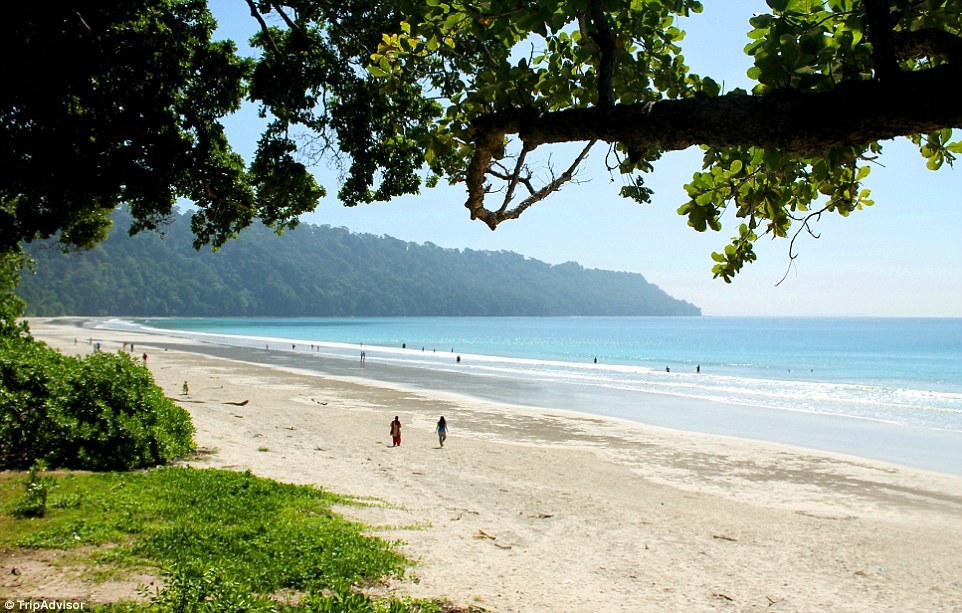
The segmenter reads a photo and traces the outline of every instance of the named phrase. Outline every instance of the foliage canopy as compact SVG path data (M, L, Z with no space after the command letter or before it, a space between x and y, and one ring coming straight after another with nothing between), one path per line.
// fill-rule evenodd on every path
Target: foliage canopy
M0 42L0 75L9 86L0 96L0 249L58 233L63 244L86 247L102 239L109 211L122 202L129 203L136 219L132 231L158 226L181 196L199 205L192 222L197 244L220 245L258 217L278 230L289 227L325 193L306 166L321 157L340 157L346 164L337 195L345 205L389 199L444 180L466 186L469 215L495 229L571 181L593 145L608 144L607 167L626 176L623 195L645 202L652 196L643 179L664 151L703 146L705 164L686 187L689 198L678 210L695 230L720 229L722 212L734 209L738 233L716 259L714 273L728 281L755 256L751 244L761 236L791 237L821 213L848 214L872 203L862 183L884 140L903 135L915 141L932 170L952 161L962 146L952 140L952 128L962 125L962 112L951 87L962 75L962 0L767 0L769 12L754 15L746 26L753 90L724 92L710 76L693 75L684 62L678 17L701 12L698 0L480 0L396 0L385 2L306 0L247 0L252 16L262 28L252 41L257 57L241 58L232 43L211 41L214 23L203 0L143 0L114 4L88 1L14 5L16 33ZM219 121L247 97L270 120L249 166L232 151ZM581 143L570 164L556 170L535 164L535 151L560 143Z

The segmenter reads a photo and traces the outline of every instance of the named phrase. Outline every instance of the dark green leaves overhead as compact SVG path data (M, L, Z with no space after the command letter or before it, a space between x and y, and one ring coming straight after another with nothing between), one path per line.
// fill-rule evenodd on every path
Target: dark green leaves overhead
M129 204L136 218L135 230L155 227L169 214L176 199L185 196L221 211L207 216L210 220L225 213L246 215L253 203L246 185L243 163L232 154L218 119L240 107L247 64L235 55L233 44L209 41L214 23L203 0L137 0L117 3L85 2L16 3L8 7L7 20L16 27L0 41L0 78L5 84L0 97L0 248L7 250L21 241L58 234L64 246L88 247L105 238L109 214L121 201ZM224 222L203 225L212 239L224 240L236 224Z
M134 232L164 224L178 198L193 201L196 245L220 246L258 218L277 230L290 228L328 192L312 175L318 163L338 168L337 197L348 207L415 193L442 180L465 186L468 213L493 229L565 187L577 174L595 143L607 144L606 168L627 175L622 195L643 203L653 200L644 178L664 152L698 146L705 148L705 167L692 178L680 211L695 230L739 228L730 246L714 256L715 274L727 280L754 257L750 244L764 235L791 239L822 213L848 214L871 203L862 182L885 140L900 136L911 138L932 170L951 163L962 148L951 131L962 124L962 110L950 84L962 81L962 0L772 0L745 25L752 91L725 91L716 79L691 73L685 63L679 17L697 17L702 4L695 0L517 0L271 1L250 0L253 57L239 57L233 43L211 40L215 24L204 0L135 0L119 3L60 0L41 4L13 3L6 16L16 26L0 45L0 213L0 250L10 251L23 240L56 236L64 246L89 247L106 237L110 212L123 202L131 208ZM234 153L220 121L246 101L257 106L266 124L252 161ZM578 143L574 159L552 166L551 144Z

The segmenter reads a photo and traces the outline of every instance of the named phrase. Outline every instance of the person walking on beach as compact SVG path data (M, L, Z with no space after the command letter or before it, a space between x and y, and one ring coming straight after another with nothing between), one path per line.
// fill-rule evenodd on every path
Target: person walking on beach
M446 437L447 427L445 418L441 416L437 424L436 428L436 432L438 435L440 447L443 448Z
M397 447L401 445L401 424L397 415L391 423L390 432L392 439L393 447Z

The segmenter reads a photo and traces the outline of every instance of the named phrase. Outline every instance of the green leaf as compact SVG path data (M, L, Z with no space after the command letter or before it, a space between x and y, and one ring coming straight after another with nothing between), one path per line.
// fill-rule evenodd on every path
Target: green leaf
M789 5L790 0L766 0L766 2L770 8L777 13L783 13Z

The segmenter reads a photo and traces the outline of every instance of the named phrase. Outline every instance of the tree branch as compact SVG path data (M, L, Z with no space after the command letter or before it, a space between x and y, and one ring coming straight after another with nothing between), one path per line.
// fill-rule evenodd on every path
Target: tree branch
M271 1L270 5L281 17L289 29L297 33L301 38L304 41L310 46L312 42L305 32L284 12L278 2Z
M789 263L783 276L775 285L777 288L787 278L798 256L794 249L795 242L803 231L807 231L809 235L818 240L819 235L815 234L808 222L813 219L819 220L822 214L828 210L828 205L819 210L812 212L800 219L792 217L796 221L800 221L801 225L792 236L789 246Z
M899 71L894 51L892 38L894 22L891 13L891 4L889 0L864 0L863 5L865 9L868 37L872 45L872 52L876 78L884 81L897 75Z
M898 57L905 59L919 59L925 57L938 57L944 60L953 62L957 65L962 65L962 38L943 30L931 29L924 29L915 31L902 31L893 33L893 46Z
M962 126L962 107L949 85L962 76L962 71L948 64L928 70L905 74L893 85L871 81L849 82L828 92L810 93L783 91L760 96L728 94L719 97L674 99L605 108L583 108L544 113L523 109L502 111L480 116L472 124L475 145L479 151L499 149L505 135L518 134L522 141L530 145L583 141L594 139L643 147L654 146L662 150L680 150L694 145L771 147L790 152L821 151L840 146L856 145L953 126Z
M525 163L526 157L530 150L526 145L522 150L515 165L514 171L512 175L508 180L508 187L501 207L498 214L504 213L510 203L513 199L515 189L519 181L520 175Z
M506 135L517 134L526 147L558 143L596 140L626 145L630 149L655 148L662 151L681 150L696 145L724 147L751 146L777 149L792 153L808 153L840 147L864 145L870 142L953 127L962 127L962 108L950 84L962 79L962 71L952 63L921 71L901 73L895 79L847 82L828 92L810 93L783 91L760 96L732 94L708 98L672 99L640 104L585 108L543 113L530 109L513 109L480 116L471 124L475 151L465 176L468 193L466 205L473 219L480 218L493 230L502 220L484 209L485 173L493 159L502 158Z
M246 0L250 10L251 15L257 20L262 31L268 40L275 53L280 54L279 50L270 33L268 26L262 17L254 1L255 0Z
M606 13L602 5L602 0L590 0L590 14L592 23L594 27L591 36L600 49L600 58L598 70L598 106L613 106L615 102L613 83L614 79L614 71L616 38L608 22Z
M532 205L542 200L552 193L558 190L566 183L572 179L578 167L586 157L596 141L593 140L587 144L581 152L568 168L558 177L554 179L542 188L525 199L516 207L506 212L504 206L495 214L498 222L504 221L517 218Z

